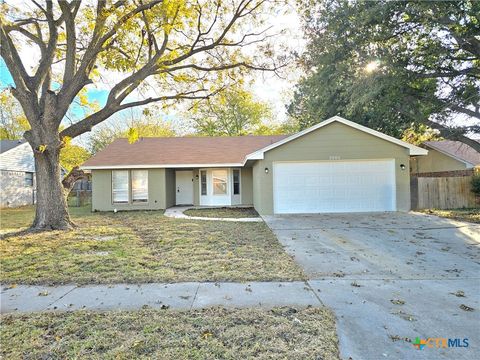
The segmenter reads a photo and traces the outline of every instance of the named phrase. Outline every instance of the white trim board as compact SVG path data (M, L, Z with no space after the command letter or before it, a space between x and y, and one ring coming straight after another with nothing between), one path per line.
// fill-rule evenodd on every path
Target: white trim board
M80 169L85 170L98 170L121 169L141 169L164 168L212 168L235 167L243 167L245 163L220 163L218 164L172 164L150 165L146 164L138 165L127 165L129 164L121 165L113 165L91 166L81 166Z
M246 156L245 162L248 160L262 160L264 157L264 153L270 150L289 142L309 133L334 122L338 122L375 136L403 147L409 149L410 155L428 155L428 150L419 147L408 143L377 131L351 121L345 119L339 116L335 116L328 119L302 131L270 145L254 152Z

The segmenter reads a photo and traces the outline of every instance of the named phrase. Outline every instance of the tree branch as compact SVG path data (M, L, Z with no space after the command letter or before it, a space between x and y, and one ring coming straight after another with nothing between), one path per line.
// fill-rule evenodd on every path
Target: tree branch
M65 66L63 80L64 84L70 81L73 76L75 71L76 51L76 37L75 22L75 18L68 2L64 0L59 0L59 4L65 20L66 34L66 45ZM75 3L79 4L80 0Z
M448 107L449 108L454 111L457 112L459 112L475 118L480 119L480 113L477 109L477 111L473 110L454 104L449 104Z
M442 125L436 122L426 119L421 121L426 125L433 129L439 130L441 136L448 139L453 140L459 141L468 145L479 152L480 152L480 143L464 135L460 129L456 128L450 128Z
M47 43L46 49L43 53L38 67L36 72L33 78L33 86L32 90L37 91L41 84L44 80L47 75L51 70L51 66L54 59L57 41L58 39L58 32L57 25L55 22L53 14L53 6L52 1L47 1L46 4L47 5L46 14L47 22L49 30L49 39Z
M100 123L117 112L123 110L130 108L149 104L154 102L171 100L192 99L207 99L222 90L219 89L211 93L206 93L206 89L198 89L190 91L176 94L144 99L120 105L111 104L107 103L104 108L97 112L72 125L65 129L60 134L60 139L66 136L73 138L91 130L96 125ZM200 93L205 93L207 94L199 94Z

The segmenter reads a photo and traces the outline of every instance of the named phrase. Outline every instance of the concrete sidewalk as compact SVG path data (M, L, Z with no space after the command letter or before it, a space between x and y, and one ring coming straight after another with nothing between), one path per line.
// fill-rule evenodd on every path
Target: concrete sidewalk
M185 310L220 305L227 307L263 307L268 308L276 306L321 306L321 301L307 282L289 282L203 283L196 282L167 284L162 283L140 284L91 285L85 286L66 285L53 287L43 286L26 286L22 285L12 288L2 287L0 302L0 313L21 313L45 311L70 311L83 309L94 310L133 310L147 307L157 309L168 308Z

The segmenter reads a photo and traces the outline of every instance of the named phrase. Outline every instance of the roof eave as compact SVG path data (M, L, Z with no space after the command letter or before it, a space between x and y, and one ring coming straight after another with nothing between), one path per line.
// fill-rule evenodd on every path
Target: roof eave
M128 169L141 169L180 168L204 168L227 167L241 167L245 164L239 163L219 163L217 164L158 164L126 165L86 165L80 166L80 170L105 170Z
M410 155L413 156L419 156L428 155L428 150L420 148L416 149L410 149ZM421 150L418 150L419 149Z

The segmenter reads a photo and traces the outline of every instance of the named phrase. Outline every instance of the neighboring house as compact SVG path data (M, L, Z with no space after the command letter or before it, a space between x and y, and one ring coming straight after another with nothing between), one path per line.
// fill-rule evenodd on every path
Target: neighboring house
M29 144L23 140L0 140L0 207L12 207L30 205L35 202L35 168L33 152Z
M92 171L92 207L94 211L163 209L176 205L192 204L199 206L253 205L260 214L386 211L408 211L410 207L410 182L409 157L415 155L426 155L429 151L336 116L292 136L197 137L162 138L143 138L130 145L126 139L118 139L85 163L82 168Z
M433 141L425 142L421 145L429 151L427 156L416 157L412 157L411 162L411 171L416 174L438 172L462 170L468 170L480 166L480 153L468 145L458 141L445 140L441 141Z

